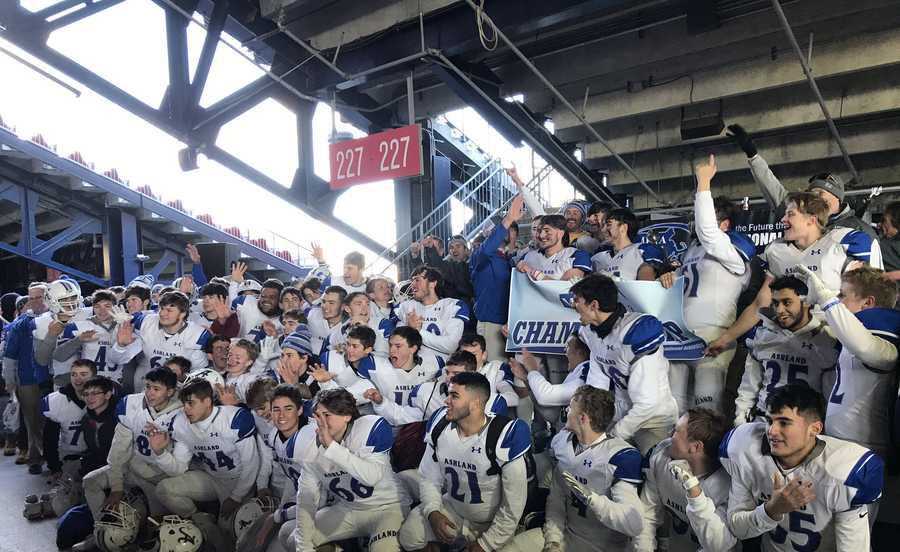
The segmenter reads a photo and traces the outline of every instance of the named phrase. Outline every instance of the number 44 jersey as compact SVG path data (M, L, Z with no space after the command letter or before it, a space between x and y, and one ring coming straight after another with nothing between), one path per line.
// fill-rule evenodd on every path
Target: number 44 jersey
M728 522L735 536L742 540L762 535L762 550L784 552L829 551L863 551L869 549L869 522L867 505L878 500L882 491L884 466L881 458L864 447L832 437L820 436L814 449L801 464L790 470L782 470L771 455L766 433L766 423L756 422L743 425L731 431L722 441L719 452L721 463L732 479L728 508ZM771 520L763 506L773 493L773 475L779 472L785 483L797 479L814 484L815 499L803 508L785 515L779 521Z

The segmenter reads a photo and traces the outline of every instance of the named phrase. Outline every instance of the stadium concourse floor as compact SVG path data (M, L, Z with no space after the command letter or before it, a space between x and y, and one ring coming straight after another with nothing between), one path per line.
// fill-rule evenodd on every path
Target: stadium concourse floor
M22 514L25 495L48 493L51 488L47 484L48 474L47 470L41 475L32 475L28 473L27 466L18 466L14 464L15 456L0 456L0 508L0 552L49 552L57 550L56 543L56 520L50 519L33 522L27 521Z

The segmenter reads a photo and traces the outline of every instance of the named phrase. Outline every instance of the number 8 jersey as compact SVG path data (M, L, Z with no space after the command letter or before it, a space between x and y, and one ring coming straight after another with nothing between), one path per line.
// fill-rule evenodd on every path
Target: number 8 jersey
M878 500L882 491L884 466L881 458L864 447L832 437L820 436L815 448L800 465L787 472L781 469L771 455L766 434L766 424L762 422L745 424L731 431L722 441L719 452L721 463L732 478L728 507L728 524L737 538L743 540L762 535L762 550L783 552L840 551L869 551L869 522L867 505ZM773 476L779 472L786 482L795 479L812 482L816 498L802 509L784 515L780 521L773 521L764 510L764 504L773 494Z

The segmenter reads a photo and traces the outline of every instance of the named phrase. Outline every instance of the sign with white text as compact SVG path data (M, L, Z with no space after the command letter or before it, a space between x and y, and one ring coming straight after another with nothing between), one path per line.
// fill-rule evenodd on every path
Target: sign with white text
M330 145L329 149L330 161L330 188L334 190L346 188L354 185L384 180L422 175L424 166L422 156L421 127L417 125L410 125L401 128L389 130L358 139L338 142Z

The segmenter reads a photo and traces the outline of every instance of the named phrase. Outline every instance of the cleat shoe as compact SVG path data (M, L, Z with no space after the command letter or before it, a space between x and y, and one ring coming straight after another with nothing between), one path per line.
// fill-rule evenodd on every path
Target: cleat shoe
M30 464L28 470L29 474L35 475L39 475L42 474L43 470L42 466L39 464Z
M37 495L29 495L25 497L25 501L23 515L28 521L39 520L43 518L42 506Z
M72 552L90 552L94 551L98 549L94 535L90 534L85 540L79 543L75 544L72 548Z

